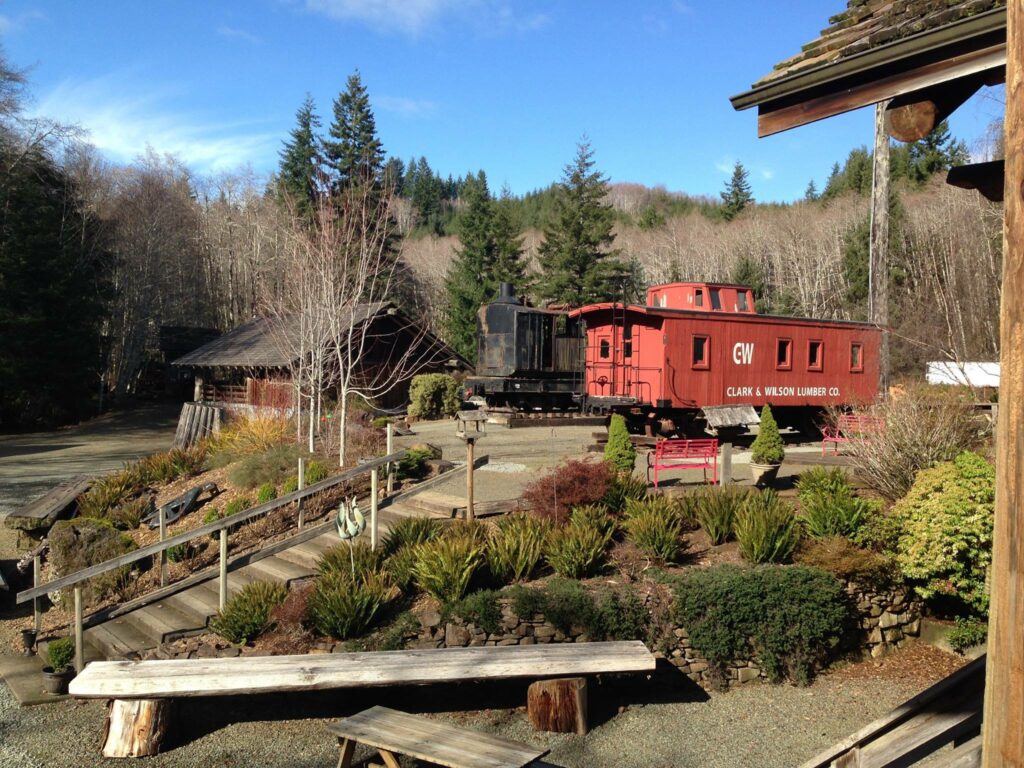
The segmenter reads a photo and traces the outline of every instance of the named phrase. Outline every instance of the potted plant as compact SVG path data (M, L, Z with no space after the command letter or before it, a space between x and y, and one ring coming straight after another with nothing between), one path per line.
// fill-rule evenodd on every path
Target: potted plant
M757 436L752 445L751 472L755 485L760 486L770 485L775 479L784 458L784 451L783 442L769 405L765 404L761 411L759 431Z
M49 666L42 668L44 689L47 693L62 695L67 693L69 681L76 675L72 665L75 654L75 649L73 639L65 637L54 640L48 644L46 653Z

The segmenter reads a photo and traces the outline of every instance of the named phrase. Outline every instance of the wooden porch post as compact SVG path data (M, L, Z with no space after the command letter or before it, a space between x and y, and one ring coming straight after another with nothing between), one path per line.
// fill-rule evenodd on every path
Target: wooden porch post
M883 397L887 396L889 373L889 341L887 329L888 321L888 254L889 232L890 143L885 124L885 117L888 100L876 104L871 211L870 220L869 273L869 321L882 329L879 353L879 386Z
M997 491L991 579L991 600L983 730L983 767L988 768L1022 768L1024 764L1024 553L1024 198L1024 61L1024 0L1010 0L1007 9L1007 62L1006 66L1004 239L1001 317L1001 365L999 421L997 433Z

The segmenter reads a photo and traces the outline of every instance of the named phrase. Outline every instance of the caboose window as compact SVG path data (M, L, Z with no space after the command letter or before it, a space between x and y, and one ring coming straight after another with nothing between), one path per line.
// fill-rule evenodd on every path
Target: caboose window
M819 371L823 368L823 341L811 340L808 346L808 370Z
M705 369L709 368L709 337L694 335L693 338L692 361L692 367L696 369Z
M633 344L632 340L633 330L631 326L626 326L624 330L623 341L623 358L632 358L632 350Z
M851 342L850 363L850 372L863 372L863 345L859 342Z
M599 355L602 359L606 359L609 357L610 349L610 345L608 339L601 339L599 346Z
M703 296L703 289L695 289L694 299L694 303L695 307L704 307Z
M792 368L792 340L780 338L777 341L777 352L776 367L780 370L788 370Z
M737 304L738 311L743 312L749 311L749 307L748 302L747 295L746 291L738 291L737 294L738 306Z
M721 301L720 289L715 288L710 289L711 306L713 310L721 310L722 306Z

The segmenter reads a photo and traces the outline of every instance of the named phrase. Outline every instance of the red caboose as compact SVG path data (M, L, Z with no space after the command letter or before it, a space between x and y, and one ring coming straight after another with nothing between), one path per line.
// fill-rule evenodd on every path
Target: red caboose
M584 321L586 332L585 393L590 408L628 411L649 417L670 418L680 426L704 418L712 426L738 426L752 420L754 408L769 403L781 423L803 427L818 419L825 407L870 403L878 394L880 331L871 324L758 315L750 287L704 283L674 283L649 287L646 306L600 303L574 310L569 314Z

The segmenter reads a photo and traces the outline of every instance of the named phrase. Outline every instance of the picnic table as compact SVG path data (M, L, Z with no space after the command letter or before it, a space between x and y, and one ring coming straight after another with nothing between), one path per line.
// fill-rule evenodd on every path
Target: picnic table
M374 707L329 725L328 730L338 737L340 754L338 768L350 768L355 745L360 743L377 749L387 768L399 768L397 755L401 754L448 768L522 768L531 765L550 751L490 735L479 731L450 725L423 717L380 706Z

